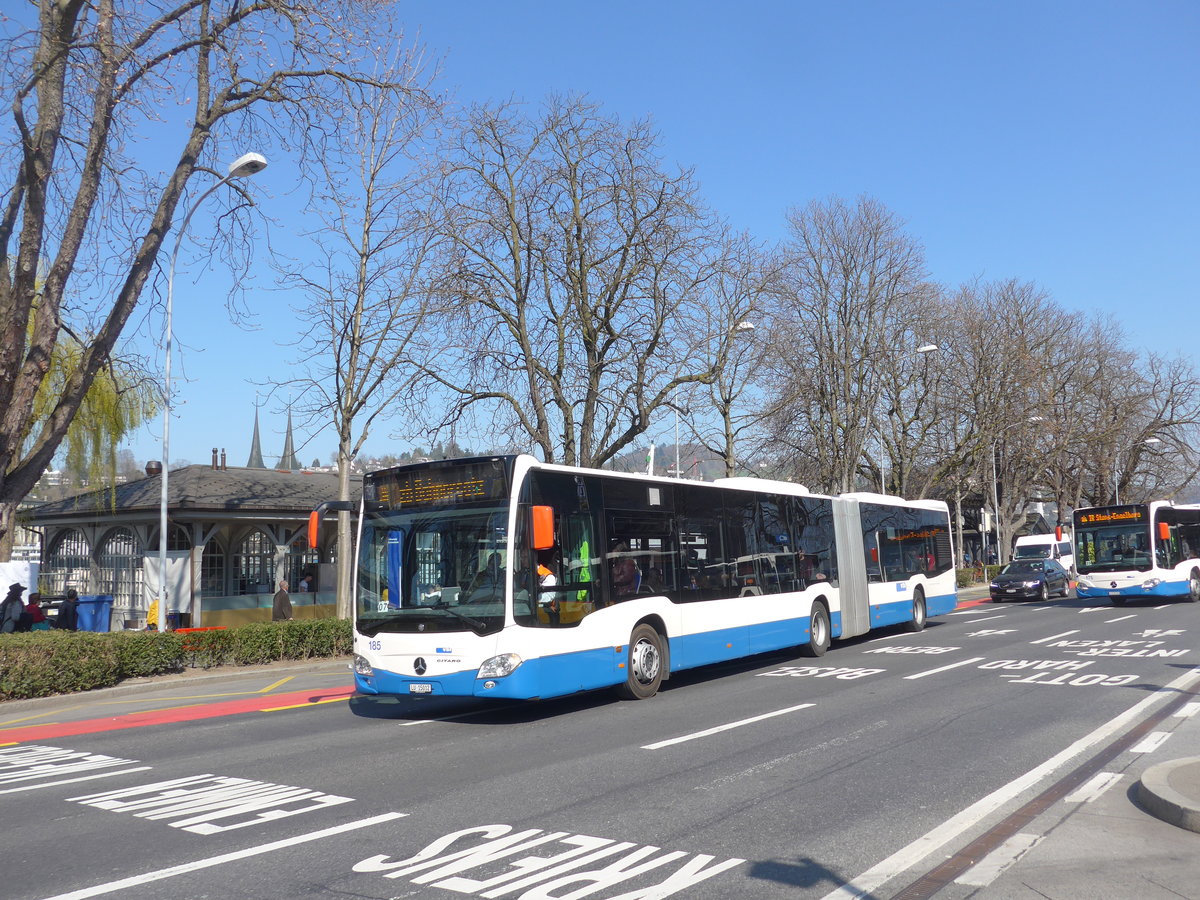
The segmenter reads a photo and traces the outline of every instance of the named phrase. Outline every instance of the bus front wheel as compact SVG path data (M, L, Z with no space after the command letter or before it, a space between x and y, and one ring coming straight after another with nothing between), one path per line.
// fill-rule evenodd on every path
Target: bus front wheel
M809 641L801 647L802 655L809 657L822 657L830 646L831 632L829 614L823 603L818 602L813 605L810 617L810 634Z
M1200 602L1200 570L1193 569L1190 575L1189 582L1188 602Z
M908 624L908 630L912 632L921 632L925 627L927 616L925 597L922 589L918 587L914 593L912 605L912 617Z
M616 689L622 698L633 700L650 698L656 694L661 684L664 655L661 635L651 625L641 624L634 628L630 638L626 665L627 673L626 681Z

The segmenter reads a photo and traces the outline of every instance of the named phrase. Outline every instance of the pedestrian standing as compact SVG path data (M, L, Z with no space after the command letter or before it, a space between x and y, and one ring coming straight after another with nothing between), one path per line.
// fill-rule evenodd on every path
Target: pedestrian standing
M12 583L9 588L8 593L0 607L0 633L12 633L17 630L24 607L21 596L26 589L24 585L17 583Z
M76 589L69 589L64 600L60 606L57 622L57 627L63 630L78 631L78 595Z
M272 621L278 621L291 620L293 617L292 607L288 593L288 583L285 579L279 582L279 589L274 596L273 600L272 617Z

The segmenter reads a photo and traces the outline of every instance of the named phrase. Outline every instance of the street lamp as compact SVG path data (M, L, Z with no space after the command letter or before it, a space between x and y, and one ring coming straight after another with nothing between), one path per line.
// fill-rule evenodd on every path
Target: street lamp
M160 633L166 630L167 612L166 569L168 516L169 429L171 402L171 368L173 297L173 282L177 257L192 216L206 198L222 186L237 178L253 175L266 168L267 160L259 153L249 152L236 159L229 167L226 175L200 195L187 211L179 230L169 263L164 334L165 352L162 438L163 454L160 487L159 579L158 592L158 614L156 626Z
M1114 505L1120 505L1119 492L1119 483L1120 471L1119 467L1120 459L1120 450L1114 456L1114 477L1113 481L1114 491ZM1150 437L1136 443L1129 450L1130 453L1139 446L1156 444L1162 442L1161 438L1154 437Z

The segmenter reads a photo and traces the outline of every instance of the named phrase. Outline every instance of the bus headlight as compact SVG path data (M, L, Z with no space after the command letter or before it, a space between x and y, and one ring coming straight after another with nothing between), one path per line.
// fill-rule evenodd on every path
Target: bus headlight
M522 662L521 657L514 653L506 653L489 658L482 663L478 671L477 678L499 678L508 676L518 668Z
M1077 587L1081 587L1087 589L1093 587L1090 579L1084 576L1076 576L1076 583Z
M353 655L353 669L355 674L368 677L374 674L373 668L365 658L357 654Z
M1162 583L1162 579L1153 576L1152 578L1148 579L1141 584L1142 588L1148 590L1155 588Z

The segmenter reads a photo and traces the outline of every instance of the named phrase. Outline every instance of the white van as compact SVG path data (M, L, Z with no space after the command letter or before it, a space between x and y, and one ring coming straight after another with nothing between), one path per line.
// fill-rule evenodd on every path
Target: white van
M1072 543L1064 536L1060 538L1054 533L1021 536L1015 539L1013 560L1044 559L1048 558L1057 560L1068 572L1074 573L1074 559Z

